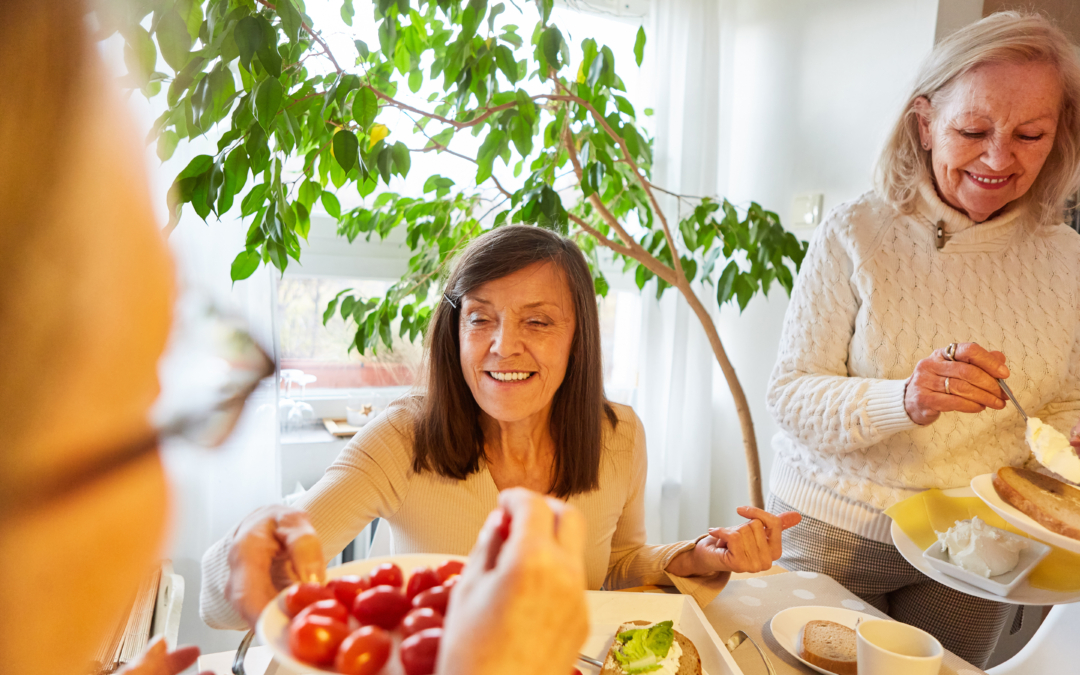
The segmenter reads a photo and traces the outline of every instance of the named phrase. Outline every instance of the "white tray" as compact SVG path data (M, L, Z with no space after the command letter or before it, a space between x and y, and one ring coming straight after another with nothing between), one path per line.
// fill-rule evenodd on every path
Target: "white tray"
M1057 533L1053 532L1003 500L997 493L993 486L992 481L993 474L983 474L972 479L970 486L976 495L981 499L996 513L1008 522L1036 539L1075 553L1080 553L1080 541Z
M619 625L634 620L654 622L672 620L674 628L688 637L698 650L702 663L704 675L743 675L741 671L694 600L690 596L658 593L632 593L592 591L586 593L589 610L590 634L582 648L582 652L601 661L605 659ZM292 673L299 674L324 672L295 660L290 656L287 645L288 616L281 610L280 596L262 612L256 628L259 639L270 647L279 666L278 674ZM364 574L385 562L395 562L407 576L415 567L434 566L447 559L467 561L463 556L415 554L372 558L345 564L328 570L327 577L332 578L353 574ZM395 647L394 656L380 675L398 675L403 672L397 660ZM594 675L599 669L579 661L574 664L584 675Z
M986 591L949 576L933 568L923 557L923 552L903 531L894 521L891 527L891 533L894 544L903 557L919 571L942 584L970 595L1008 604L1042 605L1066 604L1080 601L1080 591L1067 593L1038 589L1031 586L1026 578L1005 598ZM948 497L974 497L974 492L969 488L956 488L941 491Z

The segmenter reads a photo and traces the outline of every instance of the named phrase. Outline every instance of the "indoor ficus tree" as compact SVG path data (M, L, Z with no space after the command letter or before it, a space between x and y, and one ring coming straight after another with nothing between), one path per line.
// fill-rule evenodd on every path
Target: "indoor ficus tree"
M807 246L782 227L777 216L754 203L741 213L725 200L690 198L689 216L670 224L651 181L653 147L624 91L612 49L585 39L578 68L572 70L570 49L562 31L550 21L553 0L535 0L536 24L530 31L514 25L510 15L526 18L522 0L374 0L371 18L378 26L378 44L356 40L347 53L332 50L300 0L131 0L98 21L106 35L119 31L125 42L128 85L151 97L164 96L167 107L152 130L160 158L167 159L181 141L216 131L217 153L195 157L178 175L169 194L170 232L186 204L202 218L240 217L247 226L246 244L232 263L232 279L245 279L266 263L282 271L301 256L316 203L337 221L341 237L384 237L401 227L411 254L407 272L383 297L363 298L345 291L326 307L326 320L336 313L356 324L354 346L362 352L390 346L395 332L414 340L424 331L450 259L481 232L508 223L534 224L573 237L590 259L598 295L609 289L598 264L600 248L607 249L643 289L655 276L657 296L674 287L699 318L736 402L747 456L752 502L762 506L759 461L748 403L714 326L700 292L708 291L720 305L733 299L743 309L754 295L777 282L789 292ZM422 194L400 194L404 176L421 171L430 152L457 156L469 170L451 178L425 172ZM396 139L386 122L407 116L414 134ZM619 57L642 64L646 34L639 30L633 54ZM356 17L352 0L340 0L340 16L350 26Z

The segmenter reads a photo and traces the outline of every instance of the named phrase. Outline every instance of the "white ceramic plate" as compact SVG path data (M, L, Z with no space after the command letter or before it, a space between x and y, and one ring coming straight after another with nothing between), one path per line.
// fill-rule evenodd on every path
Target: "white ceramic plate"
M806 666L825 675L834 675L833 671L825 670L806 661L799 656L803 628L810 620L822 620L831 621L854 629L858 620L877 620L879 617L843 608L822 606L801 606L782 610L772 617L770 625L774 637L781 646Z
M1026 578L1005 598L978 588L947 575L930 566L923 556L923 552L903 531L894 521L891 528L891 534L894 544L905 559L922 573L940 583L967 594L986 599L1009 604L1040 605L1066 604L1080 601L1080 591L1068 593L1049 591L1032 587ZM969 488L956 488L942 491L947 497L974 497L974 492Z
M294 659L288 647L288 631L290 619L283 609L283 599L286 591L282 591L262 612L256 626L256 632L260 641L270 647L276 661L286 666L289 671L296 674L319 673L330 673ZM372 570L379 565L386 562L392 562L398 565L406 576L406 583L412 570L418 567L434 567L446 560L456 560L467 562L467 557L441 554L413 554L388 557L376 557L344 564L327 570L327 579L350 575L362 575ZM399 675L404 674L397 656L399 639L395 636L391 658L381 673L387 675Z
M972 479L970 486L974 493L981 499L995 512L1012 525L1039 540L1072 552L1080 553L1080 541L1051 531L1036 521L1003 500L997 493L993 486L992 481L993 474L983 474Z

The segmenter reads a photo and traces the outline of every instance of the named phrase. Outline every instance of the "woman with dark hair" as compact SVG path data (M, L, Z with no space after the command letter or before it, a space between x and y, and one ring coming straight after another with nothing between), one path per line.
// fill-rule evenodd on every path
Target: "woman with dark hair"
M259 509L207 552L203 559L202 616L211 627L236 628L252 622L277 590L293 579L319 577L325 560L343 549L374 517L386 519L392 528L396 553L467 553L503 489L524 487L568 501L584 514L587 536L585 563L588 588L622 588L646 584L675 585L704 604L717 595L731 571L764 571L781 555L781 530L798 522L797 514L774 515L745 506L737 511L750 521L734 528L718 528L695 540L660 546L645 545L644 506L646 459L644 428L629 407L608 403L604 398L598 315L592 281L584 256L574 243L541 228L507 225L472 241L450 276L429 328L425 388L399 401L357 435L295 509L278 506Z

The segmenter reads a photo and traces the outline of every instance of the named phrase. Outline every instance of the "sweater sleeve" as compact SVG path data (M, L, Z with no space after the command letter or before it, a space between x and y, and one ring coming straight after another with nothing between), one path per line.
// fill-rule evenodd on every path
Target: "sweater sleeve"
M408 488L412 454L405 427L410 421L408 413L402 407L394 406L367 425L348 444L318 482L294 506L306 512L321 541L325 560L333 558L375 517L391 517L400 506ZM202 558L202 588L200 594L200 616L211 628L246 629L243 619L225 599L225 590L230 572L228 556L236 529L211 546ZM288 583L284 568L276 565L270 573L278 587Z
M704 577L681 577L665 572L666 567L681 553L694 549L697 540L654 546L646 545L645 516L645 488L647 469L647 458L644 429L639 417L632 415L635 430L630 473L630 491L611 542L611 554L605 588L611 590L646 585L674 585L681 593L692 596L702 608L714 599L727 583L731 574L725 573Z
M906 381L850 377L848 371L849 348L861 303L852 281L858 261L854 243L844 230L850 230L846 211L837 210L816 232L798 278L785 318L778 355L767 392L768 409L782 430L805 446L824 451L845 453L870 446L897 432L915 427L904 409L904 392Z

